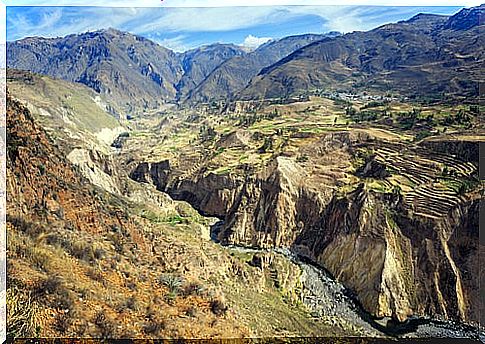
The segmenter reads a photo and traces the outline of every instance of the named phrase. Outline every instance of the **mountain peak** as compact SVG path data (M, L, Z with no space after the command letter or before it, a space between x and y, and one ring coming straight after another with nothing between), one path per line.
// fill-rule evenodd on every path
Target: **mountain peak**
M467 8L463 9L454 15L450 17L444 26L445 29L458 30L467 30L475 26L483 25L484 21L485 5L483 4L476 7Z
M425 20L438 20L446 18L446 16L442 15L433 14L425 13L419 13L407 20L401 21L410 23Z

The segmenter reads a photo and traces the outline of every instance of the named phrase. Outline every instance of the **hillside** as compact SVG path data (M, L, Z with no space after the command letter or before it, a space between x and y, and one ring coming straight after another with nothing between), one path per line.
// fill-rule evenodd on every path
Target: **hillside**
M236 93L245 87L251 79L259 73L263 68L271 65L296 50L313 42L323 39L327 35L309 35L292 36L277 40L268 42L249 54L235 57L223 63L211 73L189 94L186 100L190 102L208 102L214 100L229 99Z
M50 135L58 140L62 149L71 148L82 145L91 146L104 146L105 152L114 139L124 130L119 121L109 113L109 106L103 96L82 84L72 83L28 72L9 69L7 73L7 82L11 94L17 95Z
M452 17L420 14L408 20L394 24L388 24L367 32L356 32L332 39L325 39L302 48L262 71L240 95L241 99L278 98L307 93L318 94L323 91L342 90L349 92L364 91L383 94L390 93L397 93L404 96L424 98L428 97L440 99L447 96L459 98L468 97L476 98L478 94L478 82L484 79L479 72L483 66L485 41L479 31L484 29L478 18L484 7L465 9ZM468 24L457 26L456 22Z
M69 81L83 83L110 100L112 112L118 115L125 115L141 109L154 108L174 98L176 94L175 85L183 72L181 62L175 53L147 39L111 29L75 35L71 35L61 38L27 38L7 45L7 59L9 67L30 71L51 76Z
M354 92L363 90L380 94L395 93L410 97L441 99L448 95L455 97L475 97L478 93L477 84L482 78L478 71L483 63L483 39L479 32L482 28L479 18L484 6L464 10L451 17L426 14L420 14L406 21L390 24L365 32L355 32L344 35L333 33L319 35L311 34L287 37L269 42L249 53L234 45L215 44L178 54L147 39L111 29L50 39L32 37L7 44L8 66L85 84L109 100L112 112L122 117L160 108L165 103L186 102L190 104L232 99L243 100L267 98L285 98L302 94L315 94L335 90Z
M317 337L371 337L381 339L421 338L485 339L480 291L483 249L479 239L479 217L485 186L479 172L481 143L485 141L484 106L477 100L484 56L482 6L463 10L452 16L421 14L365 32L298 35L270 41L251 51L235 45L214 43L179 54L141 37L110 29L57 38L28 38L10 43L7 76L7 222L8 254L7 327L9 338L46 337L208 339L294 337Z
M196 87L221 64L230 59L237 56L242 56L246 54L242 48L231 44L213 44L184 52L181 56L184 74L176 86L178 91L177 100L183 99L190 92Z
M127 180L122 194L114 194L93 185L83 176L83 171L72 165L55 143L36 122L27 108L9 96L7 100L8 153L7 158L7 188L8 278L7 305L9 316L7 327L9 336L18 337L169 338L229 338L244 336L309 335L380 334L355 314L353 309L342 301L341 286L324 296L337 299L353 318L346 319L335 317L315 320L306 306L300 301L303 295L311 295L313 287L303 280L306 273L303 267L282 256L270 253L244 252L228 249L210 241L210 226L213 220L200 215L184 202L173 201L166 195L146 186ZM249 264L254 259L264 259L259 265ZM267 314L275 314L280 321L276 321Z
M222 96L227 96L245 86L251 77L255 76L262 68L272 64L293 51L323 36L315 35L296 36L269 43L249 55L241 48L234 45L224 44L214 44L178 54L145 38L116 30L109 29L58 38L44 38L32 37L8 43L7 48L8 67L38 73L73 82L81 83L91 88L108 101L110 113L123 119L150 110L157 110L165 104L193 98L192 94L197 94L194 99L207 101L207 92L220 91ZM221 70L217 71L226 61L232 61ZM222 88L220 83L229 85ZM214 84L215 78L218 83Z
M326 269L353 292L373 317L389 317L401 322L415 315L477 323L480 315L476 296L479 249L477 241L478 205L483 186L478 180L478 143L484 138L479 119L471 115L469 124L449 124L448 113L469 113L466 106L431 106L413 110L414 104L368 101L348 102L312 97L308 101L260 106L257 111L230 112L225 117L216 111L198 117L193 114L179 115L169 121L162 118L163 127L154 126L137 133L125 143L122 153L131 166L131 178L139 182L152 184L175 199L187 201L203 214L220 218L222 222L212 235L223 244L266 249L287 249L308 258ZM360 109L362 115L354 115L345 110L352 107ZM443 134L442 123L446 123L448 134ZM423 129L430 137L422 140ZM407 124L412 116L415 122Z

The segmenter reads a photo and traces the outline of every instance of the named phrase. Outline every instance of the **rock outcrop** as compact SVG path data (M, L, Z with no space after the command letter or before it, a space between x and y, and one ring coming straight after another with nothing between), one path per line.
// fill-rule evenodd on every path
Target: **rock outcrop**
M7 136L8 140L7 155L7 188L8 200L7 215L15 217L22 217L32 221L41 221L51 224L62 223L83 231L95 233L107 231L113 226L123 228L133 226L130 220L118 209L114 209L108 204L101 202L98 193L60 151L42 129L34 121L33 117L25 107L18 102L7 97Z
M418 204L409 206L406 200L409 195L396 187L385 190L374 189L372 180L384 179L390 175L384 163L370 160L360 170L360 182L344 185L336 165L355 161L355 151L360 148L370 149L379 146L370 136L357 133L337 132L321 136L308 147L301 148L310 158L310 163L299 163L291 154L275 156L261 171L243 176L207 174L201 173L192 178L181 180L174 171L165 170L160 179L157 173L140 173L132 173L138 180L152 183L176 199L186 200L203 213L224 219L224 224L217 235L221 243L264 248L288 248L322 266L354 292L366 310L378 317L391 317L402 322L413 315L478 322L479 316L477 271L478 267L478 205L481 197L475 189L461 196L456 195L446 206L440 206L440 213L426 212L425 198L415 198L413 202ZM135 171L157 169L141 163ZM318 173L314 165L322 166Z

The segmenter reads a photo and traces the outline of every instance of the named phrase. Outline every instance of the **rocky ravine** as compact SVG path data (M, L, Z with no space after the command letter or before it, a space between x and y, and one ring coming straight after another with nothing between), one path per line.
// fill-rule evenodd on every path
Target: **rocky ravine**
M337 132L323 135L299 150L309 156L308 162L297 162L292 154L283 153L276 157L259 172L247 172L245 176L206 174L202 171L183 181L180 171L171 169L169 160L158 163L141 163L130 174L135 181L154 183L159 190L167 191L173 198L186 200L203 213L224 219L224 225L217 236L223 243L265 248L278 247L287 248L323 266L355 293L365 309L377 317L391 317L402 322L412 315L436 317L475 323L479 321L478 288L478 226L478 209L480 197L477 191L470 191L460 196L438 195L414 196L415 190L401 192L399 188L385 191L374 189L365 177L356 183L346 184L344 167L352 165L358 148L379 147L385 143L376 144L373 138L362 133ZM429 168L430 188L440 173ZM412 153L416 161L429 161L430 157ZM406 172L395 172L400 166L386 166L395 174ZM423 213L420 207L430 207L429 214ZM440 197L445 197L445 206L440 205ZM404 171L412 171L413 166L404 167ZM411 180L415 178L410 174L406 177Z

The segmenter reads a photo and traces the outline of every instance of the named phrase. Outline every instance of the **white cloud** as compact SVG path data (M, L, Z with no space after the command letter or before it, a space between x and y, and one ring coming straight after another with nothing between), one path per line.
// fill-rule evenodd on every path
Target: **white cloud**
M107 8L85 7L58 7L30 8L26 7L26 12L20 9L13 8L7 12L7 22L9 29L9 39L16 39L33 35L49 37L96 30L111 27L140 34L163 32L175 33L192 32L218 32L245 29L258 25L269 25L283 22L301 14L295 14L282 7L248 7L232 8L228 7L214 8Z
M149 10L142 14L146 19L136 28L138 32L145 32L157 30L179 31L192 32L204 31L208 32L236 30L247 28L257 25L278 23L288 19L293 15L283 8L277 7L219 7L215 8L169 8L158 11ZM141 14L144 9L140 9Z
M214 33L221 32L220 38L212 34L212 40L227 41L223 38L226 33L244 30L244 34L251 33L241 44L251 48L256 47L268 40L268 37L257 37L258 33L264 35L278 35L272 32L259 33L259 28L280 25L291 25L292 21L300 19L305 16L320 16L322 25L320 32L333 31L348 32L356 30L368 30L382 24L408 18L417 13L418 7L345 6L259 6L255 7L180 8L172 8L128 7L124 8L104 7L11 7L7 9L8 40L14 40L29 36L54 37L112 27L120 30L142 35L174 50L181 51L194 47L194 41L205 44L212 43L204 41L203 37L206 32ZM163 4L172 5L176 3L182 4L183 0L165 0ZM140 0L140 4L148 4L152 0ZM237 36L236 44L245 36ZM429 10L435 12L438 8ZM315 1L309 0L308 4Z
M156 35L150 36L152 35L147 35L147 39L148 38L156 42L162 46L172 50L176 52L183 52L189 50L189 47L186 46L185 41L186 36L182 35L177 36L172 38L165 38L161 39Z
M324 19L325 23L322 32L333 31L338 31L344 33L355 31L365 31L373 29L384 24L410 18L419 12L424 11L431 11L431 13L439 14L445 8L444 14L450 14L450 10L445 7L433 7L433 8L402 6L385 7L379 6L288 6L287 8L294 16L303 15L315 15Z
M255 49L261 45L271 40L273 38L267 37L257 37L252 35L248 35L245 39L241 45L253 49Z

